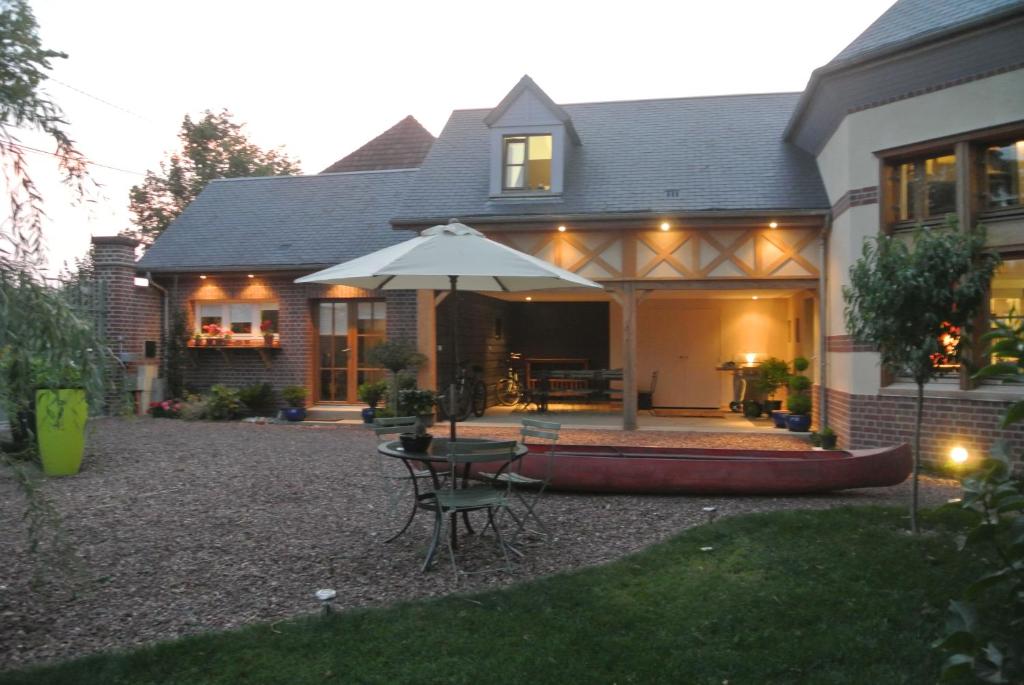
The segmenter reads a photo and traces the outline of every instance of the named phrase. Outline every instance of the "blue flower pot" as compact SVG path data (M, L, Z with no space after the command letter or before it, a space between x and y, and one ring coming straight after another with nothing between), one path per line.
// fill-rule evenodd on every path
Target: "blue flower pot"
M373 423L375 416L376 409L373 407L369 407L361 409L361 415L363 423L368 424Z
M778 409L771 412L771 418L775 428L783 429L787 428L787 418L789 415L789 411L787 410Z
M303 407L288 407L282 410L285 419L292 422L296 422L303 421L306 416L306 409Z
M809 415L795 414L791 414L786 418L787 422L788 430L794 432L808 432L811 424L811 418Z

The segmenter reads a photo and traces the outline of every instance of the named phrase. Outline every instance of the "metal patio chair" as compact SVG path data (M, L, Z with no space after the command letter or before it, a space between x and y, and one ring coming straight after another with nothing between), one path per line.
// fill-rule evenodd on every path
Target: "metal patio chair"
M508 511L517 524L516 536L527 530L526 526L530 519L534 520L540 529L539 534L551 539L550 531L536 512L536 507L551 481L555 462L555 450L561 427L560 423L531 419L522 419L520 432L521 440L524 444L540 441L548 447L542 479L524 476L515 468L511 468L502 473L479 473L480 477L499 483L507 483L526 512L520 517L513 510Z
M460 572L455 557L454 542L451 535L446 534L447 525L453 525L457 514L478 511L486 511L488 518L487 527L494 529L498 546L505 560L505 570L511 572L512 568L508 545L503 538L498 521L501 513L507 509L510 493L510 484L506 481L503 488L496 488L491 485L480 485L460 488L460 482L465 486L464 471L474 465L487 464L500 464L496 474L505 473L515 456L517 441L456 441L448 444L448 473L446 485L436 490L431 507L435 513L435 522L433 535L422 570L427 570L431 564L442 540L446 541L450 562L457 581ZM473 573L487 572L500 569L484 569Z
M411 524L425 494L434 491L435 474L428 468L415 469L404 461L386 456L378 452L378 472L386 490L387 506L383 515L383 525L390 530L399 529L383 542L391 542L405 532ZM415 432L419 424L419 418L415 416L408 417L378 418L370 426L380 443L386 442L402 433ZM426 485L427 493L421 493L421 483ZM409 509L408 514L404 513L407 505Z

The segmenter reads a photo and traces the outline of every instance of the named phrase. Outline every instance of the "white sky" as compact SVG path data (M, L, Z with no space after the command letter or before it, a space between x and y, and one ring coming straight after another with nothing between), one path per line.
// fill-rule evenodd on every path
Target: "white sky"
M88 205L72 206L69 195L57 182L52 158L31 154L32 172L44 190L50 221L46 232L50 263L54 268L87 250L90 235L113 235L129 225L127 190L177 146L176 136L183 114L228 108L246 126L251 140L264 147L284 146L306 173L316 173L411 113L436 136L453 108L493 107L526 72L558 103L802 90L812 70L830 60L891 4L892 0L783 0L579 2L414 2L183 0L32 0L45 46L69 53L69 59L57 61L47 89L66 112L72 136L91 161L137 173L126 173L93 166L93 176L103 187ZM52 150L46 140L25 134L23 143Z

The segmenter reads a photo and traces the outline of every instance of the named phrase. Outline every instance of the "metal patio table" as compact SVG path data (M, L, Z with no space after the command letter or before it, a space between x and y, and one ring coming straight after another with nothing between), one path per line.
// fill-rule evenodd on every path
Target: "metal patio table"
M449 463L447 453L450 439L434 437L428 452L411 452L404 450L399 440L386 442L377 446L378 452L385 456L401 460L409 472L414 492L414 499L409 517L401 531L391 538L392 540L403 534L408 528L419 509L434 510L430 502L433 492L420 492L418 481L413 475L419 465L425 466L430 472L435 490L441 487L438 466L445 470ZM519 460L529 452L528 446L518 442L511 462ZM460 438L458 442L493 442L495 439L481 438ZM469 465L466 464L462 474L462 487L467 487L469 480ZM456 520L453 514L451 528L452 544L456 547ZM473 532L468 516L468 512L464 512L463 519L468 531ZM428 553L426 568L436 551L431 549Z

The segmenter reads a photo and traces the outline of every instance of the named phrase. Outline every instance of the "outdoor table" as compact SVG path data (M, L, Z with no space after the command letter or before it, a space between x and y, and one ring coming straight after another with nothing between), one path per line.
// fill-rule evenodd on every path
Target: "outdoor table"
M414 511L420 508L431 509L429 502L433 493L419 493L418 481L413 475L418 464L424 465L430 472L435 489L441 488L437 466L442 465L445 469L449 463L447 454L449 439L434 437L428 452L411 452L404 449L399 440L391 441L380 444L377 449L384 456L400 459L408 470L414 489ZM528 447L522 443L517 443L512 460L513 462L522 458L528 453ZM469 479L469 463L463 466L462 487L467 487ZM459 442L493 442L497 439L479 438L459 438ZM453 514L451 529L452 546L456 547L456 520ZM464 512L463 518L468 531L473 532L468 516L468 512ZM432 550L427 557L432 557L436 550ZM406 524L406 530L411 521ZM404 533L405 528L399 534Z

